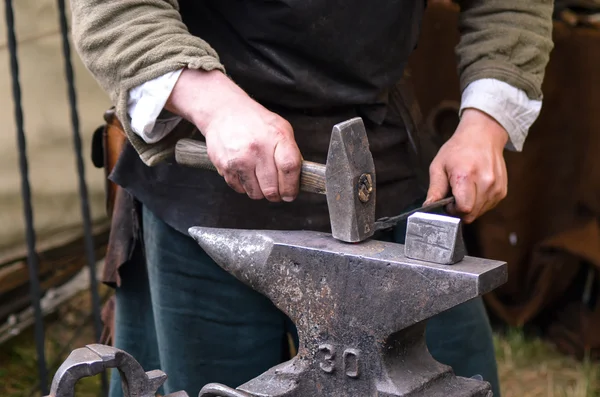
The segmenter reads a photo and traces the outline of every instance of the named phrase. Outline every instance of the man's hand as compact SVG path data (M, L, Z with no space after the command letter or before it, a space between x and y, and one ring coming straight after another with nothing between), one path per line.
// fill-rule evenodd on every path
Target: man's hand
M503 150L508 140L508 135L505 129L490 116L476 109L465 109L458 127L454 134L442 147L430 166L430 185L425 204L442 199L447 195L450 189L455 198L455 204L449 206L448 211L453 214L461 216L466 223L471 223L478 217L496 206L507 195L507 174L505 162L503 156Z
M256 102L219 70L209 72L187 69L182 72L165 108L194 123L205 137L209 158L226 181L235 191L246 194L253 199L265 198L270 201L293 201L298 193L302 158L295 141L292 127L287 121Z

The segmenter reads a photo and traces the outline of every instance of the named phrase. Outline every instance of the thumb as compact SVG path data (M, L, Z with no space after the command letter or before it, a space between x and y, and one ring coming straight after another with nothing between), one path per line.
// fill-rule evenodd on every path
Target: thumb
M433 202L443 199L447 194L449 190L449 184L448 177L443 166L436 163L432 163L429 172L430 180L429 187L426 200L422 205L427 205Z

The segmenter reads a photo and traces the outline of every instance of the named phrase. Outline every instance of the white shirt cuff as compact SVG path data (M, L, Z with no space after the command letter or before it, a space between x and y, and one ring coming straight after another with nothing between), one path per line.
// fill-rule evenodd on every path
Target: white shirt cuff
M128 98L128 113L131 118L131 124L133 131L149 144L158 142L174 129L183 118L176 116L158 119L183 69L179 69L165 74L147 82L130 90Z
M469 84L463 92L460 110L460 116L465 108L474 108L486 113L495 119L508 133L509 139L505 149L513 151L521 151L530 128L539 115L542 104L542 100L531 100L524 91L496 79L480 79Z

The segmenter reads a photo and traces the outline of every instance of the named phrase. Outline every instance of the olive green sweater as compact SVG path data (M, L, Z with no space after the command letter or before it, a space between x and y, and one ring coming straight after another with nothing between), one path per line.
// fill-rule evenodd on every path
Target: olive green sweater
M146 164L152 166L171 155L176 140L193 133L194 129L189 123L180 123L178 128L157 144L148 144L132 131L127 110L127 98L131 89L168 72L183 68L226 71L216 52L207 42L190 34L182 21L176 0L71 0L73 41L77 50L84 63L110 97L130 141ZM553 45L551 37L553 0L459 0L461 10L459 24L461 39L457 47L458 67L462 89L475 80L486 78L498 79L525 91L531 99L540 99L543 76Z

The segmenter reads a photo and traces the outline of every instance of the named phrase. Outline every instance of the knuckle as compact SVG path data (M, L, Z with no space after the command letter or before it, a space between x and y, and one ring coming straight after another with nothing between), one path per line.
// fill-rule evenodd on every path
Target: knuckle
M246 152L250 154L251 155L255 155L259 154L262 150L262 146L260 142L256 140L250 140L246 145Z
M276 135L287 138L293 133L293 128L289 122L285 119L276 115L274 116L270 123L269 123L273 128Z
M434 174L438 173L441 169L441 166L439 162L434 160L430 165L429 168L429 172L430 174Z
M287 161L283 163L282 163L280 167L281 171L285 174L289 174L296 173L300 171L301 166L299 161Z
M507 188L506 186L499 183L495 183L491 191L491 197L492 197L494 201L498 202L506 197L507 193Z
M453 181L457 182L461 182L472 181L477 173L477 169L475 167L468 165L464 166L459 166L451 168L451 177Z
M472 203L470 203L458 202L456 206L457 210L462 213L467 213L467 214L472 212L474 208L474 204Z
M247 191L253 187L248 184L248 179L249 179L247 174L241 171L237 171L235 175L239 182L246 190Z
M279 193L277 188L267 188L263 189L262 193L265 198L270 201L279 201Z
M504 197L503 193L503 189L499 187L496 187L493 191L492 193L492 197L493 201L497 202L503 199Z
M254 200L259 200L263 198L264 197L260 192L248 187L247 186L246 191L248 197Z
M298 159L292 158L288 158L278 163L278 168L282 173L287 174L296 173L300 171L301 167L301 161Z
M479 173L479 170L477 166L473 164L467 165L464 169L463 173L469 177L474 178L472 177L476 177Z
M250 166L250 162L249 157L243 156L236 156L227 160L224 167L226 171L235 173L239 173L242 171L247 170Z
M496 182L496 178L494 174L487 172L489 173L484 173L480 176L480 180L483 186L487 188L494 187L494 186ZM497 190L497 187L494 189Z
M454 186L467 182L472 178L467 174L462 172L456 172L452 174L451 179L451 184Z

